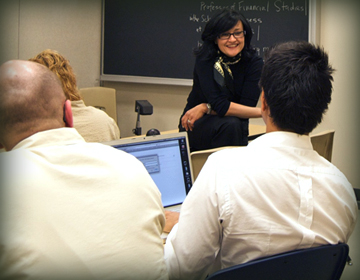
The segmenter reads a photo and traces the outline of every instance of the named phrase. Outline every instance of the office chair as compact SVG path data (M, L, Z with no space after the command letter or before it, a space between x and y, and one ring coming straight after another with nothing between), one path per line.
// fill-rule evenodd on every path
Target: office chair
M110 117L114 119L117 124L116 96L116 90L112 88L102 87L90 87L88 88L83 88L79 89L79 92L84 101L85 105L95 107L106 112Z
M345 264L348 258L349 248L347 244L342 243L335 245L325 245L317 247L292 251L256 260L246 263L234 266L220 270L208 276L207 280L236 280L240 279L251 280L285 280L332 280L339 279L344 269Z
M312 135L310 135L310 137L314 150L318 152L318 154L322 156L330 162L331 162L333 146L333 142L335 130L327 130L320 133Z

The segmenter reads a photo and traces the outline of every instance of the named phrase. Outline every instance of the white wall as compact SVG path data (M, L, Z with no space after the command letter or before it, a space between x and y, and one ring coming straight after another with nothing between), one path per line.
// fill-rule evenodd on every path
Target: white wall
M360 187L360 162L359 158L360 152L360 133L358 124L359 114L358 106L360 99L359 89L360 81L359 76L360 72L359 57L359 53L358 49L360 40L359 28L360 24L360 2L352 0L321 0L321 26L320 43L329 54L331 64L336 70L334 77L332 101L322 123L315 131L320 131L326 129L335 129L335 139L332 162L336 165L344 172L354 187Z
M0 44L0 62L1 64L7 60L10 59L18 58L19 56L18 48L19 44L18 40L19 36L19 31L18 33L19 25L19 0L15 1L7 0L9 1L4 1L0 2L0 39L1 37Z
M191 88L184 86L175 86L163 85L126 83L104 82L104 86L116 88L117 90L117 103L118 123L121 133L121 137L133 136L132 129L135 128L135 123L137 115L135 112L135 100L148 100L153 106L153 114L151 115L140 116L141 125L143 135L148 130L155 127L161 131L168 130L177 129L179 118L182 112L186 102L186 100Z
M77 75L79 88L99 85L101 46L101 0L52 0L9 0L0 2L0 63L10 59L28 59L44 49L49 48L55 49L61 53L69 59ZM360 187L360 162L358 158L359 152L360 134L357 127L358 111L356 107L359 102L359 63L357 47L359 43L358 29L359 25L359 3L354 0L318 0L320 5L320 24L319 33L320 43L329 54L331 63L337 70L334 76L334 89L332 102L323 122L314 132L318 132L327 129L335 129L335 140L333 154L333 161L346 175L354 186ZM163 130L177 129L178 120L191 87L184 86L154 85L127 83L104 82L104 86L115 87L117 92L118 123L123 137L132 135L132 130L135 126L136 115L134 108L136 99L147 99L154 107L154 113L150 116L141 116L141 125L144 132L153 127ZM261 119L254 122L261 123Z
M360 70L358 48L360 41L359 31L360 21L359 13L360 9L360 2L352 0L321 0L321 27L320 42L329 53L331 63L336 70L334 77L334 89L331 104L323 122L317 130L332 128L336 129L333 156L333 161L346 175L354 187L360 188L360 165L359 154L360 135L358 123L359 117L358 105L360 100L359 88L360 82L359 76ZM360 223L358 220L355 230L349 240L350 254L354 264L353 266L346 266L341 279L346 280L358 279L360 274Z
M79 87L99 85L101 38L101 0L82 0L78 1L68 0L57 0L53 1L45 0L6 0L0 2L0 31L1 41L0 64L9 59L22 59L27 60L47 48L56 50L68 58L76 73Z

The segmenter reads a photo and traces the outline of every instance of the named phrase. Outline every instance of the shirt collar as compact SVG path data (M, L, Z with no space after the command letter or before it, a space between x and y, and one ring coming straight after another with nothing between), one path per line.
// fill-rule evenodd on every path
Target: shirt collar
M301 148L306 149L313 149L311 142L310 135L300 135L295 133L282 131L276 131L274 132L270 132L263 135L250 142L248 146L252 148L268 146L266 147L275 147L279 146L284 147L284 146Z
M23 148L30 148L42 146L45 147L45 146L66 145L76 144L81 142L85 142L84 138L79 134L75 128L67 128L63 128L53 129L40 132L34 134L18 143L12 150Z
M85 107L85 104L83 100L78 100L74 101L71 101L71 107L74 108L80 108Z

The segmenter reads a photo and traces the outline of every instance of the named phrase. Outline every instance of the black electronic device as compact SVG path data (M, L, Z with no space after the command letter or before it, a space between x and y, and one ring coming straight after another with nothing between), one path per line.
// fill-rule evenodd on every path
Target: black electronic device
M145 100L136 100L135 103L135 112L137 112L141 115L151 115L153 112L153 107L150 103L149 101Z
M146 136L160 135L160 131L157 129L153 128L149 130L148 130L146 134Z
M133 129L133 133L136 135L141 135L141 130L140 115L151 115L153 112L153 107L148 100L136 100L135 103L135 112L139 113L137 115L136 127Z

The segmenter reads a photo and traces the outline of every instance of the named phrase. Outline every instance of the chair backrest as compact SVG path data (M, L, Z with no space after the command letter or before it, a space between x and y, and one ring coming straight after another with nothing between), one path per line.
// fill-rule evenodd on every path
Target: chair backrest
M221 147L217 148L198 151L193 152L192 151L191 156L193 171L194 180L196 179L199 173L207 159L210 154L219 150L226 148L233 148L236 146L224 146L226 147ZM260 136L266 132L266 126L264 125L249 124L249 136L248 138L249 142Z
M199 173L206 161L209 155L213 153L214 152L227 148L234 148L234 146L225 146L227 147L222 147L211 149L204 150L191 152L191 159L193 172L194 180L194 182Z
M83 88L79 89L80 94L84 101L85 105L95 107L104 111L117 122L116 98L116 90L112 88L102 87L90 87L88 88Z
M335 130L327 130L320 133L312 135L310 135L310 137L314 150L318 152L318 153L329 161L331 162L333 146L333 142Z
M299 250L289 252L260 259L243 264L237 265L217 271L209 276L207 280L236 280L240 279L253 280L263 280L261 279L272 280L276 279L279 280L287 279L296 280L332 280L339 279L344 269L348 257L349 249L348 244L338 244L336 245L325 245L318 247Z
M327 130L320 133L312 135L310 137L314 150L318 152L318 153L329 161L331 161L334 135L335 131L333 130ZM230 146L225 146L227 147L223 147L198 151L192 152L191 155L192 164L193 168L193 172L194 180L196 179L199 173L207 159L210 154L219 150L226 148L234 148ZM263 126L257 126L260 128L256 128L259 133L260 136L263 129Z

